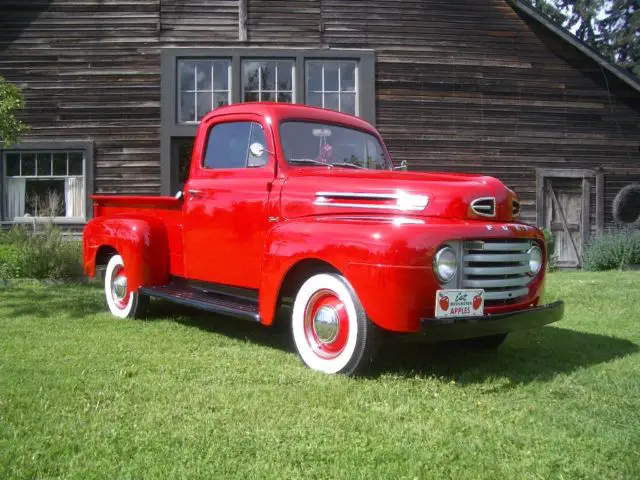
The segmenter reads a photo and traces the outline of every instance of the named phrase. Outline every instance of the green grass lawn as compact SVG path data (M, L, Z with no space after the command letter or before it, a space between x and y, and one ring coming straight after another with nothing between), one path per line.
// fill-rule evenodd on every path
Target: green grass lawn
M65 286L17 285L0 287L0 478L357 478L557 478L640 479L640 272L556 273L549 276L548 299L565 298L566 318L556 325L512 335L498 351L485 353L419 343L387 345L371 376L357 379L324 376L304 368L289 346L287 337L242 321L206 315L155 301L148 321L120 321L106 314L99 285Z

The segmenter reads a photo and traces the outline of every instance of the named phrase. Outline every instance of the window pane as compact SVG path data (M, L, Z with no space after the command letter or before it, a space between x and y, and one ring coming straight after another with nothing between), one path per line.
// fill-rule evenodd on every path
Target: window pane
M22 168L21 175L25 176L27 175L31 176L35 175L35 154L31 153L22 153Z
M260 67L259 62L251 61L249 62L243 62L243 74L242 79L243 83L243 87L245 91L259 91L259 73Z
M307 91L310 92L316 91L318 92L322 90L322 64L315 62L308 62L307 65L306 79L307 83Z
M261 67L261 75L262 81L261 88L264 90L275 90L276 82L276 62L264 62Z
M179 61L178 64L179 88L180 91L193 90L195 89L195 65L193 62L183 61Z
M205 168L219 169L230 168L242 168L246 166L247 153L249 145L251 122L230 122L221 124L215 125L210 132L208 140L203 164Z
M324 91L339 91L338 75L339 71L338 62L324 62Z
M339 110L339 94L337 93L325 93L324 100L324 107L328 109L337 110Z
M226 105L229 103L229 96L228 92L223 92L221 93L215 93L214 96L214 108L215 108Z
M205 90L211 91L212 81L212 62L208 61L197 61L196 64L196 83L198 91Z
M69 175L83 175L83 154L79 152L70 152L69 155Z
M45 217L60 216L64 216L66 208L65 201L65 191L64 180L60 179L49 180L33 179L27 179L25 185L25 213L34 216Z
M355 93L342 93L341 96L341 111L352 115L356 115L356 105L355 100L356 96Z
M306 103L313 106L322 107L323 105L322 97L322 93L311 93L307 92L307 96Z
M261 94L261 101L272 102L273 102L276 100L276 96L275 92L267 92L263 91Z
M197 100L198 104L197 107L197 119L200 120L211 110L212 94L208 92L204 93L197 93Z
M259 101L259 96L258 92L246 92L245 90L243 101L248 102L252 102Z
M340 86L342 91L355 91L355 63L351 62L346 62L341 64L340 70L341 82Z
M229 90L229 76L230 62L226 61L215 61L214 64L214 90Z
M51 153L37 153L37 176L51 176Z
M277 101L280 102L288 103L292 103L292 94L287 92L288 93L284 93L280 92L277 97Z
M195 93L182 93L180 96L180 122L192 122L196 120L195 109Z
M259 157L255 157L249 151L248 156L248 161L247 163L248 167L258 167L262 166L266 164L268 159L267 146L266 136L265 135L262 126L256 123L252 123L251 132L251 137L250 144L257 142L261 144L265 149L264 153Z
M292 63L287 61L288 62L281 62L283 61L277 63L278 73L278 90L286 90L291 91L293 90L292 75Z
M67 175L67 153L53 153L53 175Z
M16 153L7 153L5 159L6 157L6 172L7 176L20 176L20 154Z

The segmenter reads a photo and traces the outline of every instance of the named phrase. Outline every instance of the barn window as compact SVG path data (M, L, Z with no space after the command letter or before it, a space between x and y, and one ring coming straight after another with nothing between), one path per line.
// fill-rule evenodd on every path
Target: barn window
M207 112L223 105L252 101L267 101L314 105L356 115L375 124L375 54L373 50L360 49L239 47L182 48L162 48L161 61L161 176L163 194L175 194L188 169L189 150L196 132L197 125Z
M231 62L227 60L207 59L187 59L178 61L178 90L179 94L178 109L179 123L195 123L202 119L206 113L220 106L231 103Z
M339 111L358 116L359 111L357 99L358 63L354 61L311 60L306 62L306 96L305 103L307 104Z
M292 103L294 98L294 84L295 80L294 69L294 62L290 60L243 60L242 65L242 101L263 101Z
M53 150L46 151L36 150L13 150L4 153L3 164L4 168L3 181L3 215L5 220L13 221L36 217L44 217L55 220L68 219L84 220L86 211L85 152L80 150L69 150L65 151Z

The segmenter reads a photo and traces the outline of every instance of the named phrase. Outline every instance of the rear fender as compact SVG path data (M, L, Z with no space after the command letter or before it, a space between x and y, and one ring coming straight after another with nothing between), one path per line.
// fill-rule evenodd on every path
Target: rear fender
M90 221L85 228L83 234L83 261L85 273L90 276L95 275L96 261L96 255L100 247L110 247L116 250L122 257L127 273L129 290L136 291L142 285L149 286L167 284L169 276L169 250L167 232L164 224L160 219L150 218L99 217Z

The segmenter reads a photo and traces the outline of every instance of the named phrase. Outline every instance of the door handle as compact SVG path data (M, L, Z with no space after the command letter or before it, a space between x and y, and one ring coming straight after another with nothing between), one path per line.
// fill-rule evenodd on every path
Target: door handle
M203 193L202 190L194 189L188 189L188 191L190 198L194 198L199 196Z

